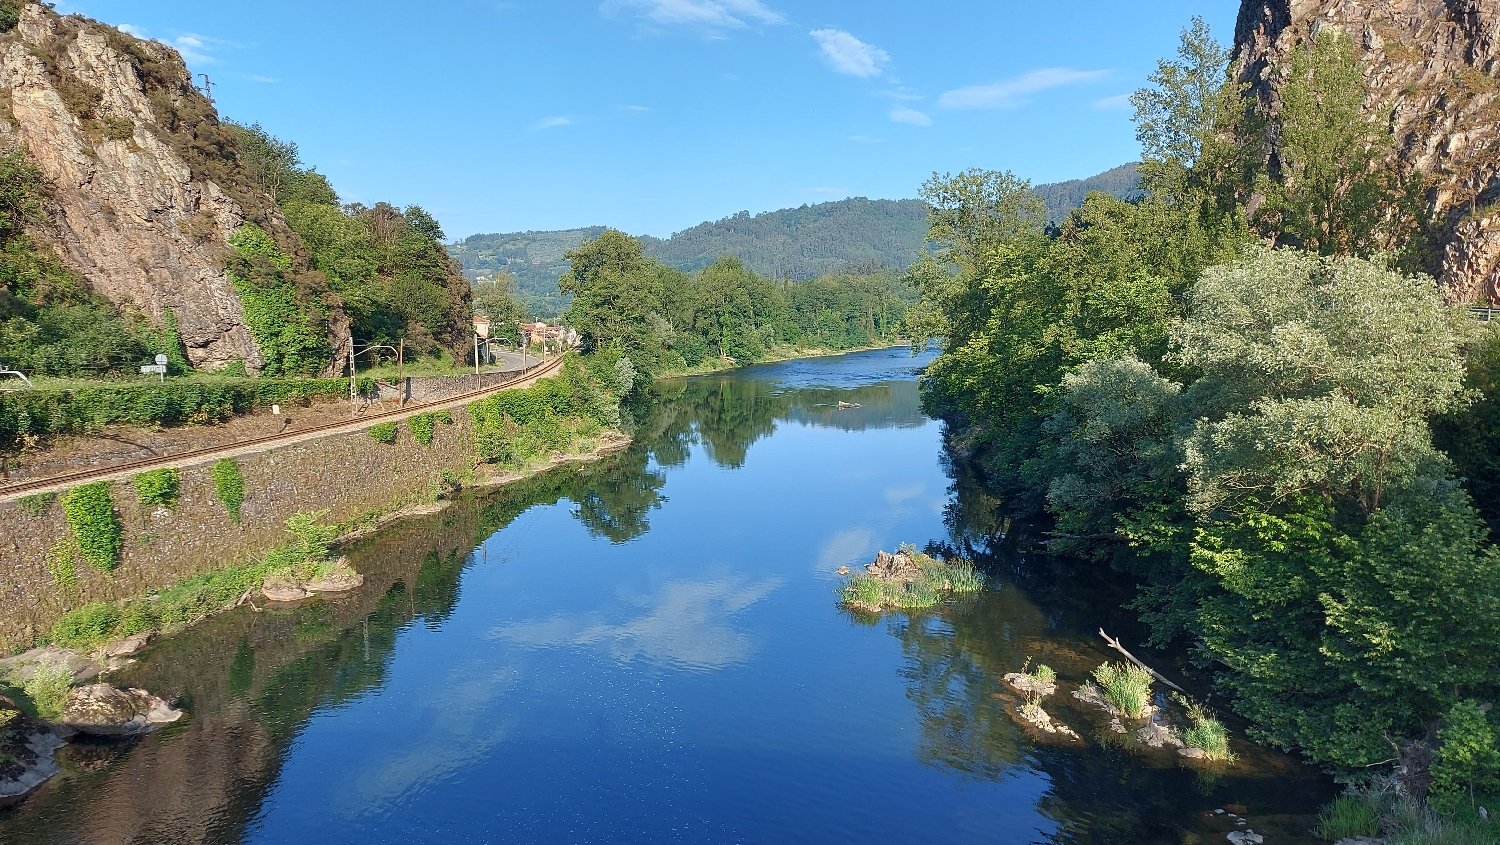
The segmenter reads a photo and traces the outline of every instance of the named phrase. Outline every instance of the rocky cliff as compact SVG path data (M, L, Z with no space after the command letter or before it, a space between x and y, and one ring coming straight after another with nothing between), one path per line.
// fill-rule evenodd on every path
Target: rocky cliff
M253 371L263 363L261 353L246 327L242 304L225 270L229 236L247 220L259 224L305 267L307 260L268 196L256 188L248 170L238 163L234 136L220 122L211 102L193 87L191 74L176 51L77 16L60 16L46 7L27 2L14 29L0 37L0 140L20 146L39 167L47 190L46 220L34 227L33 236L50 245L87 286L125 311L136 309L159 328L172 313L193 366L215 370L238 358ZM333 312L330 335L347 334L347 320ZM342 337L329 337L332 349L342 348Z
M1401 167L1420 171L1429 183L1428 202L1435 221L1437 252L1432 269L1452 301L1500 303L1500 77L1500 0L1242 0L1235 36L1236 69L1265 107L1275 111L1277 83L1290 55L1326 26L1339 27L1361 47L1369 93L1366 107L1390 112Z

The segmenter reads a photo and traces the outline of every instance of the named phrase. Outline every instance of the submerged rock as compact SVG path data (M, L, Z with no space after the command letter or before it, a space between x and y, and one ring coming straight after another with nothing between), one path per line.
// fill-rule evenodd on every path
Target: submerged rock
M67 743L47 726L24 716L8 698L0 696L0 809L16 804L58 773L60 769L54 758L55 752Z
M1264 841L1264 837L1251 830L1233 831L1226 835L1231 845L1261 845Z
M1033 729L1038 736L1045 739L1049 735L1056 739L1071 741L1081 741L1080 735L1065 724L1055 720L1039 705L1027 703L1012 703L1005 708L1017 722Z
M141 689L119 689L108 684L94 684L71 689L59 724L86 734L102 736L132 736L148 733L182 718L185 712L171 707L163 700Z
M1184 757L1192 759L1207 759L1209 755L1204 749L1190 746L1177 748L1177 753Z

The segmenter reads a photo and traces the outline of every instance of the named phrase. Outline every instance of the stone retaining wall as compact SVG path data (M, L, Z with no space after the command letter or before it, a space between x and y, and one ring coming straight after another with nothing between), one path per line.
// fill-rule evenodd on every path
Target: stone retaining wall
M260 557L284 540L284 520L298 512L328 509L327 522L342 523L431 496L445 471L461 473L474 468L473 423L465 409L451 411L452 424L438 424L430 446L418 444L403 421L394 444L377 443L364 431L342 434L237 458L247 488L239 525L234 524L216 494L208 465L180 471L180 502L173 512L141 506L131 482L111 482L111 493L124 527L125 547L119 566L107 575L79 562L75 589L57 585L47 563L48 550L70 537L60 502L54 501L38 516L14 502L0 503L0 654L29 645L65 613L92 600L114 601L162 589L182 579Z
M391 383L381 382L377 384L379 401L400 400L404 389L407 402L422 404L435 402L497 386L518 377L522 371L513 371L443 376L407 377L399 382Z

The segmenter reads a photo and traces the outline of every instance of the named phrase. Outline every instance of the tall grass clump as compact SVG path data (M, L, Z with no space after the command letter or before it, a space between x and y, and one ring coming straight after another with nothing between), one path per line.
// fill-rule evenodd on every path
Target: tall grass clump
M1315 832L1325 840L1336 842L1345 838L1372 837L1379 833L1379 815L1376 809L1369 804L1353 796L1345 795L1339 797L1320 811Z
M1093 675L1105 700L1129 718L1141 718L1150 702L1152 677L1149 672L1134 665L1123 663L1104 663L1094 670Z
M1056 678L1056 673L1051 667L1045 664L1039 664L1025 673L1038 684L1050 684L1055 682Z

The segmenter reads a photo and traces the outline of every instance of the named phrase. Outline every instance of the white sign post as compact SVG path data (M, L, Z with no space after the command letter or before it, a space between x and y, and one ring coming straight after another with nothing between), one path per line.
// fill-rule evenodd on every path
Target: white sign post
M142 366L139 371L143 374L158 374L160 382L164 383L164 380L167 369L168 357L162 353L155 356L155 364Z

